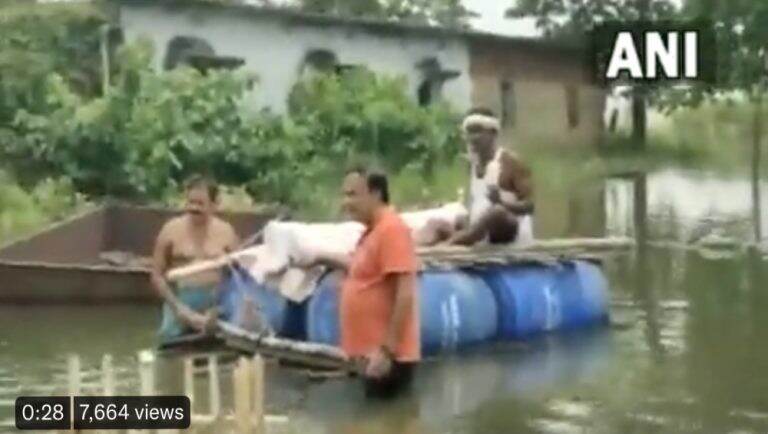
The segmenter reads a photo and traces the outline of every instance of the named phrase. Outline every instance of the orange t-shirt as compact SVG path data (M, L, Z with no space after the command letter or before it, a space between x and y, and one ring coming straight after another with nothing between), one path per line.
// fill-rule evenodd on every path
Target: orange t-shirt
M384 344L394 308L396 291L391 280L384 279L391 273L411 273L415 279L417 263L414 245L409 228L391 208L384 208L377 215L373 225L361 238L353 255L348 273L342 285L340 305L341 348L350 356L367 356ZM402 329L403 332L394 351L395 358L402 362L418 361L420 357L420 344L417 290Z

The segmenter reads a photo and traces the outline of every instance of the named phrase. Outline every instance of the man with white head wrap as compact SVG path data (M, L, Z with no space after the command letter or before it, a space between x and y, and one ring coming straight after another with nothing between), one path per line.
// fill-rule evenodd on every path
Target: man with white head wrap
M533 189L530 169L517 155L500 147L497 142L500 126L500 122L491 110L484 108L476 108L469 111L462 124L463 133L467 143L471 164L469 208L470 220L468 228L455 234L450 240L451 244L470 245L480 242L501 243L526 243L532 239L531 215L534 208L532 198Z

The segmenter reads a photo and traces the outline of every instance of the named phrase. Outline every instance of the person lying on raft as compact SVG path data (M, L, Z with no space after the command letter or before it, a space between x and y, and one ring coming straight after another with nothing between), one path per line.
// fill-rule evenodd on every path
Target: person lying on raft
M523 238L532 239L531 218L533 211L531 170L515 154L500 147L497 142L500 127L500 123L491 110L483 108L476 108L469 111L462 124L463 133L468 146L471 163L469 202L469 226L451 236L447 243L459 245L472 245L479 242L489 242L494 244L511 243Z
M222 270L217 268L189 276L175 283L176 294L164 275L171 268L219 257L236 249L238 245L238 238L234 229L229 223L218 218L214 214L216 210L218 197L218 187L212 180L196 175L189 179L185 185L186 202L184 215L176 217L166 222L156 239L151 277L152 285L164 302L162 323L160 329L160 338L167 339L177 337L192 331L203 331L211 321L217 302L217 292L222 279Z

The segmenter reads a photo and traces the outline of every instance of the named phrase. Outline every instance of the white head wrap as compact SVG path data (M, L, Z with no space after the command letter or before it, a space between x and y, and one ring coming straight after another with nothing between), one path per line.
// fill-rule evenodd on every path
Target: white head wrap
M496 131L496 132L500 131L501 127L499 120L495 117L481 114L471 114L466 116L463 122L462 127L463 132L467 132L469 127L476 125L479 126Z

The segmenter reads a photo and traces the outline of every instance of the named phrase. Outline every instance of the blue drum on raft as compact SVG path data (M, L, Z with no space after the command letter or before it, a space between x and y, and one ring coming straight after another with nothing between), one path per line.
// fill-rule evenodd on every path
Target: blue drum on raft
M588 261L560 261L554 265L518 264L468 271L457 270L449 271L427 270L419 275L419 296L422 350L427 355L456 350L498 339L505 340L524 339L546 332L558 330L572 330L606 323L608 319L608 284L600 268ZM307 307L307 338L311 341L335 345L339 342L338 298L339 278L335 275L328 275L320 283Z
M499 306L499 339L524 339L540 333L557 330L570 330L608 322L608 284L600 268L590 262L574 260L575 261L560 261L553 265L499 266L486 269L478 273L491 289Z
M423 353L428 355L451 351L487 342L495 337L498 325L497 305L490 289L480 278L458 270L452 271L427 271L419 275L420 333ZM339 300L340 278L338 274L334 273L325 276L315 290L307 309L307 337L310 341L334 345L338 345L340 338L338 304Z
M556 330L572 330L606 323L608 318L608 284L600 268L589 262L578 260L564 260L552 265L516 264L469 270L427 270L419 274L419 304L422 351L426 356L463 349L497 340L517 340ZM338 307L341 276L337 273L326 274L319 282L310 299L301 304L294 303L281 296L276 290L257 284L246 272L234 267L229 273L219 297L221 318L247 329L250 302L255 303L268 324L279 335L290 338L334 345L338 345L340 336Z

